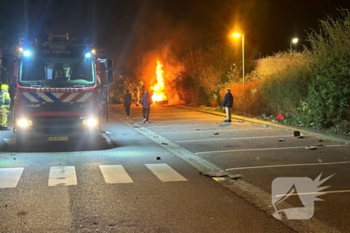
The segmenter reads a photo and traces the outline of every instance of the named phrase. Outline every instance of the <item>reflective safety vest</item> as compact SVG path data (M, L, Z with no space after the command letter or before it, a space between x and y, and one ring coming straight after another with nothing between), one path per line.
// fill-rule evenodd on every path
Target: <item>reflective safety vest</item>
M7 90L1 90L0 95L0 107L9 107L11 101L10 96Z

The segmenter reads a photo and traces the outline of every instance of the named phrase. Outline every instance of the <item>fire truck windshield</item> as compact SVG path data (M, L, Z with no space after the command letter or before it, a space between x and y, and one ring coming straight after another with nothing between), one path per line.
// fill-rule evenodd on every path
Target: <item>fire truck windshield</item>
M94 66L92 59L23 59L21 62L19 72L19 84L23 86L27 86L58 87L92 86L95 83Z

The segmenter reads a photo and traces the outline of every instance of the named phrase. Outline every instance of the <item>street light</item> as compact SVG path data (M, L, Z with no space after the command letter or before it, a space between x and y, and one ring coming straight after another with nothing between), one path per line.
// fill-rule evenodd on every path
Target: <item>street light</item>
M231 35L234 37L241 37L242 39L242 72L243 86L244 84L244 80L245 76L244 69L244 34L234 33Z
M290 43L290 52L292 52L292 44L294 44L298 43L298 37L297 39L296 37L292 39Z

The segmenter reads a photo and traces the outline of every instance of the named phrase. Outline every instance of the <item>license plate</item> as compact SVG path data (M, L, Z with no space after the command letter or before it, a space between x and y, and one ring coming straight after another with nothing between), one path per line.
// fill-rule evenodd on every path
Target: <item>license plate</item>
M52 136L54 137L50 137L49 136L48 141L68 141L68 137L66 136Z

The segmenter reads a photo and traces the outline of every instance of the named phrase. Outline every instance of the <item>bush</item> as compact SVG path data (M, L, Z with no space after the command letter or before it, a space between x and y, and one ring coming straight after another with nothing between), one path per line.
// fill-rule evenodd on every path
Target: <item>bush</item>
M297 121L300 121L303 113L299 111L300 107L300 103L306 99L308 94L308 87L311 82L312 77L311 73L310 64L312 60L309 52L304 52L302 53L287 53L279 54L275 57L280 61L276 63L271 62L269 66L274 66L278 69L278 73L273 73L268 76L263 76L261 83L261 94L263 99L266 104L265 115L275 115L282 112L285 116L298 119ZM265 67L266 70L270 70L274 67ZM270 61L273 58L269 58ZM278 67L276 67L277 63Z
M310 86L308 98L304 104L304 109L310 119L314 122L316 127L321 128L327 128L334 127L341 123L345 118L346 113L349 107L350 97L350 16L348 10L340 10L343 19L334 20L330 16L324 20L320 21L320 25L321 29L320 33L313 32L308 35L308 39L311 43L313 56L312 72L315 78Z
M260 82L258 81L249 81L244 84L242 83L232 83L228 84L220 90L220 99L219 97L220 106L222 106L223 97L226 93L226 88L230 88L231 92L234 97L234 104L232 109L234 113L239 114L251 116L257 116L263 114L266 107L266 105L261 95Z

